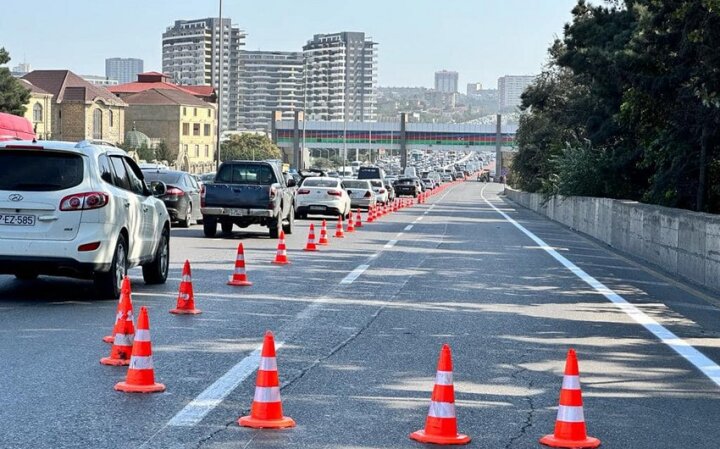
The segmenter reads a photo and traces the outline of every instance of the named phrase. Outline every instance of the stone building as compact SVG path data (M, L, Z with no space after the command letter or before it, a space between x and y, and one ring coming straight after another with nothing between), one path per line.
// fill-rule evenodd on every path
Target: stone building
M70 141L92 140L101 140L114 144L122 143L124 138L125 115L126 103L114 95L104 87L91 84L69 70L34 70L21 78L55 97L51 103L51 122L50 127L52 139Z
M34 131L38 139L43 140L48 140L53 138L52 133L52 105L53 95L50 93L30 83L29 81L21 79L21 84L30 91L30 99L24 116L32 123Z

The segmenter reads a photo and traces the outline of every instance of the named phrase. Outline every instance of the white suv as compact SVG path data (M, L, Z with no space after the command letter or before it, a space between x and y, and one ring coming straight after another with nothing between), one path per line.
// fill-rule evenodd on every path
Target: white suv
M47 141L0 142L0 274L12 274L22 280L32 280L40 274L92 279L101 297L114 298L119 297L121 281L129 268L142 265L144 281L149 284L165 283L168 274L170 220L165 205L153 195L164 195L165 184L154 185L155 192L151 192L143 179L142 171L124 151L108 144L85 141L78 143Z

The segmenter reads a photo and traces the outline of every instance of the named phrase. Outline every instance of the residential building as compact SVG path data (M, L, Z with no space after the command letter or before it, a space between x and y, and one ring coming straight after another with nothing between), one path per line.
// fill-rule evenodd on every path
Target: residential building
M469 96L474 96L479 94L483 89L482 83L476 82L478 83L468 83L467 85L466 94Z
M24 79L20 79L21 84L30 91L30 99L26 107L25 118L31 121L35 133L38 139L47 140L52 138L52 103L53 95L50 93L36 86Z
M11 69L11 75L17 78L21 77L28 73L32 71L31 66L29 63L21 63Z
M216 105L206 102L189 93L177 89L153 88L123 97L128 106L125 118L125 128L138 131L148 136L154 145L163 140L169 148L178 150L177 160L169 162L183 170L193 173L213 171L214 167L216 136Z
M506 75L498 79L498 105L500 110L517 107L521 104L521 96L525 89L535 80L536 76L516 76Z
M441 71L435 72L435 90L439 92L453 94L458 92L458 79L459 77L458 72L452 71L443 70Z
M128 83L135 81L137 75L143 72L144 61L142 59L134 58L122 58L116 57L105 59L105 75L107 78L117 80L119 84Z
M239 56L246 34L236 26L232 25L230 19L222 19L222 25L217 18L208 18L193 20L178 20L162 34L163 73L168 74L173 82L180 85L212 85L219 91L220 55L222 54L222 81L221 104L222 118L221 129L226 130L235 130L239 128ZM220 37L222 33L222 46Z
M339 32L341 33L315 35L303 48L305 64L306 90L305 94L307 115L309 120L373 122L377 120L377 44L360 32Z
M126 103L114 95L104 87L92 84L69 70L35 70L25 75L23 79L50 94L54 97L51 103L51 134L53 139L69 141L94 140L102 140L113 143L122 143L125 135L124 128Z
M282 119L293 120L295 110L303 110L303 90L304 86L303 67L303 52L257 51L240 51L240 75L239 79L240 105L239 117L240 129L245 130L256 130L269 132L271 128L271 120L275 111L282 113Z
M95 85L107 87L114 86L119 84L118 80L109 78L105 76L95 75L81 75L81 78L90 83Z

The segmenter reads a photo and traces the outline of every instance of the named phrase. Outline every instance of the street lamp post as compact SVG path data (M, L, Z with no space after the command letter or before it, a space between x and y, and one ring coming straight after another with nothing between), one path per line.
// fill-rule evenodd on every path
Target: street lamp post
M222 0L219 0L219 10L218 19L220 31L219 44L219 60L218 81L217 104L217 125L216 148L216 171L219 170L220 161L221 143L222 110L222 89L223 61L224 53L223 49L224 37L224 28L222 24Z

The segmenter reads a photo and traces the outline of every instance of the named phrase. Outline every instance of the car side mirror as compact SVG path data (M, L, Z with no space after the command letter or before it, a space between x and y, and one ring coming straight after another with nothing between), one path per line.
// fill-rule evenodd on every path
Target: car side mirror
M294 178L289 178L287 181L287 186L289 187L293 187L297 186L297 183Z
M151 184L151 189L153 196L159 197L165 195L167 191L167 186L164 182L160 181L152 181Z

